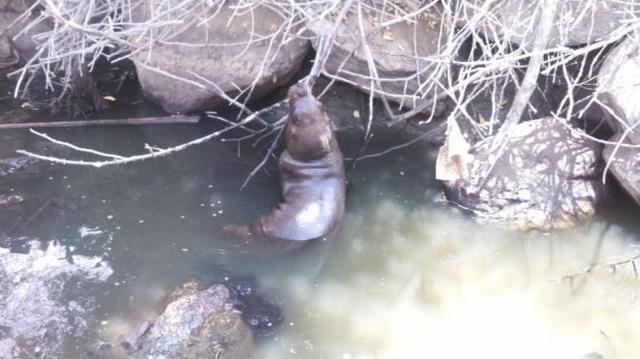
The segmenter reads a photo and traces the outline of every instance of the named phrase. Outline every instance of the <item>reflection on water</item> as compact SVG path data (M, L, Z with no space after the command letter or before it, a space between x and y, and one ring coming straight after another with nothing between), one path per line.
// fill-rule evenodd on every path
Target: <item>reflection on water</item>
M322 242L315 243L296 254L274 258L246 258L219 236L223 225L251 220L278 200L277 178L273 165L256 177L242 193L239 186L262 155L245 144L238 158L236 145L214 141L170 157L123 166L99 169L57 166L25 179L7 178L0 183L0 193L12 192L25 194L25 205L0 219L0 229L17 228L11 238L24 237L58 241L75 253L106 258L115 272L107 282L89 293L97 299L97 308L89 325L92 335L65 353L65 357L82 357L104 342L117 343L118 337L161 310L164 298L171 289L192 278L205 282L223 281L228 276L255 275L265 294L282 308L286 319L280 332L259 342L256 358L416 358L576 358L596 351L608 358L634 358L640 356L637 304L637 279L630 264L617 266L614 275L610 266L597 267L587 275L581 275L589 264L615 262L636 254L634 227L601 219L574 230L551 235L520 235L474 224L463 215L437 202L439 189L432 179L432 160L427 149L419 145L360 163L348 172L353 184L348 200L347 214L339 231ZM208 125L139 129L83 129L48 131L50 135L112 153L139 153L144 143L164 148L201 135L213 127ZM5 155L11 149L37 146L22 132L3 133ZM340 137L346 157L354 156L362 144L358 135ZM392 134L378 136L367 151L383 150L392 141L403 141ZM26 226L14 225L32 217Z
M448 210L431 206L410 210L395 200L372 200L369 205L351 211L321 272L315 278L280 273L265 277L263 282L285 293L290 314L285 331L262 349L258 357L271 358L294 357L337 358L578 358L596 351L606 358L636 358L640 353L638 319L638 279L631 264L617 266L614 276L611 267L598 267L588 275L582 275L589 263L619 261L639 253L632 241L633 236L618 227L597 223L557 235L519 235L479 226Z

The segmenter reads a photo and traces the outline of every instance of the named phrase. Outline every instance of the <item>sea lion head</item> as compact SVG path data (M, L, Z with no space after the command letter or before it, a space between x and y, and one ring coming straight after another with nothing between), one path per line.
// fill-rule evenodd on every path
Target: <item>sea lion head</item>
M296 124L300 123L302 125L324 120L326 116L322 108L322 104L315 98L308 87L303 84L296 84L291 87L288 94L289 103L290 107L289 112L289 122L292 122Z
M289 116L286 135L287 149L291 156L300 160L312 160L324 157L329 153L337 148L337 144L331 128L329 119L323 108L322 103L315 98L308 87L303 84L296 84L291 87L288 94L289 104Z

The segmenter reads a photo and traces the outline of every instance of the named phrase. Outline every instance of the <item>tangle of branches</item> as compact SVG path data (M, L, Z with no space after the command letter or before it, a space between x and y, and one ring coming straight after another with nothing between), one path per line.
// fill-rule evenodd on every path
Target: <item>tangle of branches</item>
M284 19L283 26L276 27L271 34L251 34L245 46L267 41L274 52L280 51L282 44L296 37L312 40L316 51L312 69L302 80L313 86L317 77L324 76L332 80L327 88L317 89L321 97L336 80L351 83L364 89L369 95L368 135L371 129L374 97L382 101L390 126L423 113L429 114L426 121L432 121L436 102L446 99L452 103L450 116L466 120L480 139L495 135L493 146L496 151L503 150L511 129L519 122L526 110L536 110L529 100L533 93L540 90L538 82L541 75L566 84L567 90L553 114L557 120L567 124L574 118L583 114L591 104L601 106L624 128L630 128L599 96L595 80L599 64L611 45L635 34L640 26L638 7L633 0L596 0L574 1L544 0L521 1L501 0L239 0L35 0L30 8L14 23L26 32L37 23L48 23L50 30L36 35L37 52L12 74L16 79L15 95L19 96L30 87L35 76L42 76L48 89L71 87L71 74L91 70L101 57L113 63L124 60L159 43L175 43L175 37L190 26L203 26L224 7L232 8L234 16L250 14L259 7L267 7ZM260 116L272 107L254 112L246 106L256 82L239 90L236 96L225 94L216 83L192 71L188 76L172 74L168 68L154 70L199 88L218 92L228 103L239 108L243 118L234 120L218 118L228 124L228 128L177 146L165 149L150 148L138 155L125 157L75 147L74 150L99 156L98 160L68 159L39 155L25 150L20 153L55 162L99 167L164 156L219 136L228 130L238 128L248 131L242 139L278 138L284 118L274 123L264 122ZM409 26L413 32L413 47L403 49L402 61L415 64L409 74L381 76L381 58L390 54L375 53L374 38L387 35L394 26ZM470 103L481 96L489 96L492 107L487 123L482 123L468 109ZM328 61L347 38L353 47L338 69L327 70ZM434 32L436 49L425 54L417 40L425 24ZM355 73L347 64L353 57L365 61L367 69L364 73ZM151 16L141 19L137 15L143 6L151 6ZM586 88L590 91L587 97L576 97L577 88ZM604 29L599 24L605 14L613 25ZM592 140L607 143L608 141L580 132ZM515 96L508 97L507 88L516 88ZM262 67L272 60L273 56L264 56ZM505 106L509 109L502 118L498 115ZM582 29L582 37L575 35L577 27ZM38 135L56 141L46 135L33 131ZM69 143L58 141L60 145L71 147ZM622 138L617 145L627 146ZM390 81L401 86L389 87Z

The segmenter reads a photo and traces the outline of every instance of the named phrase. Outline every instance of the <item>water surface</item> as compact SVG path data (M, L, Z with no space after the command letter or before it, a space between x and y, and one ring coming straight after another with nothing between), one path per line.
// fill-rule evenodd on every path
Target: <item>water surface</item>
M255 275L263 295L281 307L286 317L282 329L258 342L256 358L470 358L576 358L596 351L608 358L639 358L638 279L630 263L608 266L599 264L618 262L637 255L638 212L629 201L613 197L603 216L572 230L551 234L506 232L490 226L475 224L468 216L441 202L440 187L433 179L433 149L419 144L353 165L347 161L351 183L345 219L336 233L294 254L277 257L252 258L237 252L221 234L223 225L250 221L278 201L279 188L273 160L242 192L239 186L263 155L246 143L239 149L235 144L216 140L171 156L117 167L96 168L46 165L37 174L21 178L8 178L0 183L0 193L23 193L27 202L0 220L1 229L13 228L14 250L20 250L21 237L60 242L74 253L104 257L115 271L107 283L88 290L87 295L96 296L97 307L90 324L90 337L72 342L64 356L81 357L101 342L115 342L141 320L160 310L164 296L173 288L192 278L205 282L222 281L228 276ZM52 136L108 152L130 154L142 152L144 143L165 148L215 130L215 123L193 126L63 129L46 131ZM25 131L1 132L3 156L18 148L41 148L41 141ZM364 152L376 152L408 139L392 132L379 132ZM344 133L339 138L346 157L353 157L361 150L361 133Z

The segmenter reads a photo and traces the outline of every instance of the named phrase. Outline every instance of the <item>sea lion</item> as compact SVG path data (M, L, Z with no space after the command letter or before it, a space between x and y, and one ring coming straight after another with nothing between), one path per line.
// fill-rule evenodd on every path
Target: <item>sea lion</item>
M260 216L253 225L227 226L225 230L233 232L235 236L247 239L259 239L282 244L301 243L324 236L332 231L340 222L344 214L346 189L343 157L331 127L331 123L321 104L312 94L310 89L301 83L291 87L288 94L289 114L285 135L286 139L286 147L279 159L279 174L283 200L264 215Z

